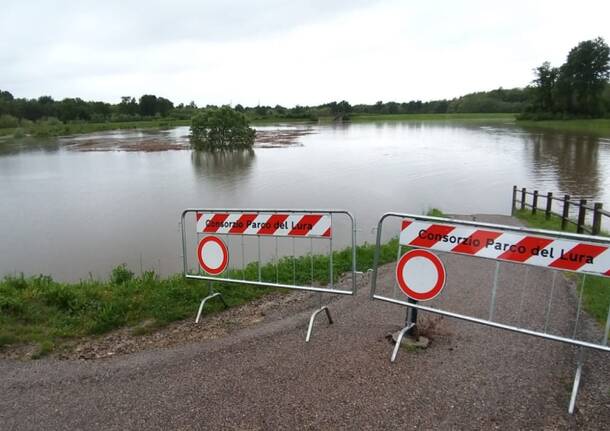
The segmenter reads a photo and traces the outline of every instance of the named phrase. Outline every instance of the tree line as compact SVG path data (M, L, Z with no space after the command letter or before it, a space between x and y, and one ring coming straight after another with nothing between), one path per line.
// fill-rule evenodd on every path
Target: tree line
M194 102L176 105L169 99L152 95L143 95L139 99L129 96L122 97L120 102L115 104L97 101L88 101L78 98L66 98L62 100L55 100L49 95L31 99L15 98L10 92L0 90L0 128L13 128L21 126L25 123L55 119L64 123L77 122L89 122L94 123L135 121L162 118L185 120L191 119L196 113L206 109L215 109L220 107L213 105L198 108ZM252 120L263 119L298 119L315 121L321 117L347 118L350 114L418 114L451 113L517 113L522 111L528 98L526 90L517 88L511 89L499 89L468 94L458 98L427 101L415 100L407 102L379 101L374 104L362 104L352 105L346 101L335 101L315 106L303 106L285 107L280 105L245 107L240 104L235 105L234 109Z
M585 117L590 118L601 117L610 112L610 87L608 83L610 76L610 49L604 39L598 38L581 42L569 52L566 61L559 67L552 67L548 61L533 70L536 77L532 82L530 102L523 113L522 118L536 119Z

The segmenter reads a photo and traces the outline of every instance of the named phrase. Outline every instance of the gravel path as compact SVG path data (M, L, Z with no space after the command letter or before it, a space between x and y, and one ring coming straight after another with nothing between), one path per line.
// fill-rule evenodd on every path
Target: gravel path
M567 409L575 366L575 349L565 345L453 320L424 316L422 326L433 341L428 349L417 352L402 350L395 364L388 362L392 346L385 336L399 328L404 320L404 308L368 299L368 286L364 281L357 296L335 299L329 304L336 324L328 325L320 317L310 343L303 342L309 313L288 300L280 316L271 312L261 320L218 338L94 360L69 360L49 359L25 362L0 359L0 430L43 429L417 429L607 429L610 419L610 366L607 353L587 352L576 413L569 417ZM545 324L551 274L543 269L529 270L527 289L523 290L524 267L502 265L494 320L517 323L540 329ZM449 283L435 304L479 316L488 316L494 262L451 255L444 255ZM564 277L557 277L548 327L559 333L571 333L577 303L572 282ZM586 315L579 323L578 336L595 339L601 332ZM380 270L380 283L391 294L393 284L392 265ZM479 220L507 222L506 218L497 219L478 216ZM311 294L302 299L313 303Z

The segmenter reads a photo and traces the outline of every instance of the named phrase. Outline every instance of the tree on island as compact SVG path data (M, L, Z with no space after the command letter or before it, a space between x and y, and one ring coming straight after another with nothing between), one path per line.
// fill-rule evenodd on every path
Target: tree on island
M222 149L249 148L253 145L255 138L255 130L249 127L248 121L244 115L226 106L225 107L208 109L194 116L191 123L191 143L195 149Z

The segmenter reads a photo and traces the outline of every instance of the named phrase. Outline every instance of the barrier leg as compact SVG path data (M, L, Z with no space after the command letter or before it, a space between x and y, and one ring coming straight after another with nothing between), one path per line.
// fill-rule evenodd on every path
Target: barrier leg
M568 412L570 415L574 413L575 404L580 382L582 372L583 360L583 349L580 347L578 357L578 362L575 376L570 401Z
M415 324L411 322L401 330L396 341L391 357L391 362L394 362L395 360L403 338L405 334L415 326Z
M199 323L200 318L203 311L203 308L206 302L211 299L217 297L219 297L225 308L228 308L228 306L224 300L221 293L220 292L216 292L206 297L201 301L195 322L195 323Z
M333 324L333 320L331 316L330 312L327 306L322 306L322 307L313 312L310 318L308 329L305 342L309 342L311 335L313 327L313 324L316 317L320 312L325 311L327 317L329 322L329 324Z

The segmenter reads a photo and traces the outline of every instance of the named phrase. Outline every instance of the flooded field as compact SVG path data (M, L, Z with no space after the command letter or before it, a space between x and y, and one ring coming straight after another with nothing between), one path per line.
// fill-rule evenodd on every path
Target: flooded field
M0 143L0 220L0 273L50 274L63 281L91 277L105 278L113 267L123 262L135 270L153 268L164 274L180 271L179 215L186 207L331 208L351 210L357 219L359 242L373 240L373 228L379 216L389 210L422 213L435 206L449 213L509 213L513 185L596 200L610 208L610 139L570 134L529 132L511 123L389 122L364 124L260 127L254 150L228 153L201 153L190 150L187 126L164 131L119 131L48 140L25 140Z

